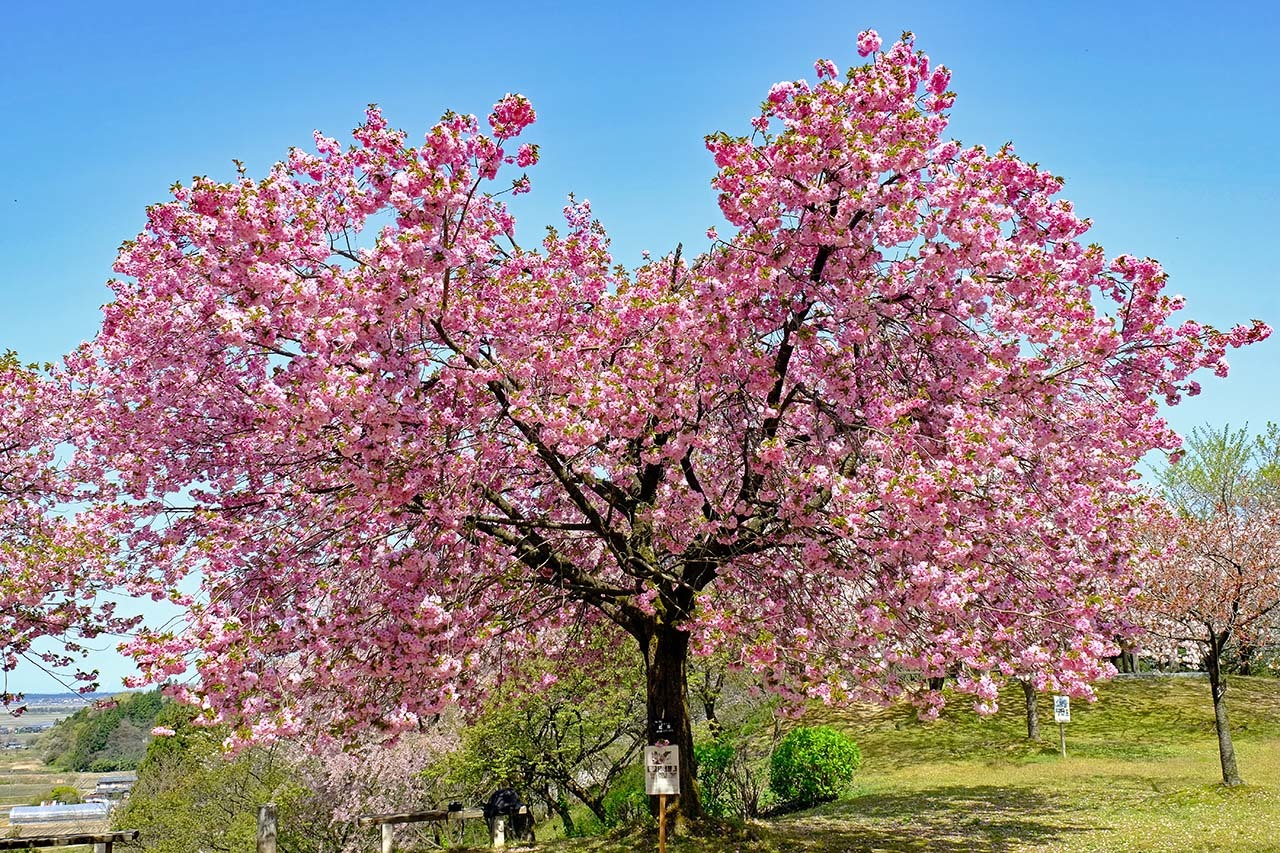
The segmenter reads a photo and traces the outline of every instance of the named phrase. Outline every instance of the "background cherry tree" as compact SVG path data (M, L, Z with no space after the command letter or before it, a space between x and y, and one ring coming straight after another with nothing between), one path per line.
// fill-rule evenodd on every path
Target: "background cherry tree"
M407 730L451 702L475 703L510 660L534 653L573 657L577 628L605 619L620 628L646 665L648 719L672 723L671 740L693 756L685 683L689 655L721 649L789 700L911 695L931 714L940 706L928 680L949 674L991 712L999 683L1012 674L1080 696L1109 669L1118 608L1130 597L1133 466L1147 451L1177 447L1154 402L1197 391L1190 374L1203 367L1225 374L1224 350L1266 337L1262 323L1223 332L1170 318L1181 306L1158 263L1083 242L1089 226L1058 193L1063 181L1003 148L993 153L946 139L951 74L905 39L886 49L872 31L857 39L866 63L843 74L827 59L816 63L817 80L775 84L746 134L708 136L725 224L695 258L678 249L631 272L616 265L587 201L569 200L563 225L533 247L520 242L501 193L526 193L538 147L516 141L536 119L523 96L503 97L486 122L449 113L416 145L371 108L350 149L317 133L314 154L295 149L262 180L196 180L149 210L147 230L123 248L100 336L69 359L88 429L79 439L78 473L134 517L127 533L134 589L188 605L181 630L144 632L129 648L152 681L195 673L183 696L246 738ZM691 760L682 764L682 815L699 814Z
M1271 423L1263 435L1251 438L1245 430L1192 430L1184 460L1159 473L1164 502L1153 515L1148 532L1154 555L1142 562L1141 578L1145 592L1136 605L1152 650L1175 660L1189 652L1206 671L1212 694L1223 779L1228 786L1243 784L1236 760L1229 723L1225 670L1233 655L1237 670L1247 674L1258 649L1280 643L1280 471L1275 465L1280 448L1280 429Z

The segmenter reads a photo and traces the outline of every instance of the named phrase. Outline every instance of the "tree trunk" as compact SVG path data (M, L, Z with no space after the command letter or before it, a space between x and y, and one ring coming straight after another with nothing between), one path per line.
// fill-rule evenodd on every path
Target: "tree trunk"
M1224 785L1235 786L1244 784L1238 770L1230 731L1225 699L1226 687L1225 679L1221 669L1221 650L1227 639L1225 635L1211 636L1210 648L1205 658L1213 699L1215 721Z
M565 837L574 837L576 832L568 800L564 795L562 788L558 788L553 797L549 790L544 789L544 798L553 811L561 818ZM602 818L601 823L605 823Z
M562 788L570 793L583 804L587 806L604 827L608 825L608 818L604 803L605 788L594 786L590 789L582 787L574 778L562 778L558 783ZM565 810L562 815L568 815L568 802L561 796L559 802L563 804ZM559 807L556 808L559 814ZM600 793L592 793L596 791Z
M723 732L723 727L716 715L715 708L715 700L709 698L703 700L704 710L706 715L710 737L714 740L719 740Z
M1240 675L1247 676L1252 674L1252 663L1256 655L1256 644L1240 640L1237 645L1237 665L1236 670Z
M688 706L687 664L689 647L689 633L667 626L655 625L643 651L646 663L647 687L648 742L652 744L662 740L678 746L680 763L679 778L681 794L676 798L677 827L699 820L703 816L697 786L691 721ZM658 800L655 796L651 800L651 812L656 814ZM664 724L660 732L659 722Z
M1023 690L1026 710L1027 736L1029 740L1037 742L1041 739L1038 714L1037 693L1031 682L1025 680L1020 682Z
M716 671L713 676L712 668L709 666L702 671L703 679L697 690L698 695L701 700L708 725L709 733L713 740L718 740L723 733L723 727L716 714L716 705L720 692L723 688L724 676L723 670Z

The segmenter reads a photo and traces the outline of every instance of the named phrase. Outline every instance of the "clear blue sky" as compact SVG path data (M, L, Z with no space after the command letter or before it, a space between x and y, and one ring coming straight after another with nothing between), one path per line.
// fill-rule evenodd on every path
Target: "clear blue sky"
M555 221L568 191L587 198L612 235L618 260L635 265L643 249L699 248L720 217L708 182L714 170L701 138L713 130L741 132L773 81L813 76L813 59L856 62L855 33L870 26L889 39L908 28L933 59L954 69L953 134L966 143L1015 143L1020 154L1067 178L1066 196L1097 223L1092 236L1109 250L1160 258L1171 275L1171 289L1189 297L1187 316L1220 325L1257 317L1280 326L1275 226L1280 202L1279 11L1269 2L1029 3L883 2L796 4L743 0L731 3L377 3L14 3L5 8L0 34L0 258L0 348L14 348L28 360L52 360L95 333L116 246L140 229L145 205L164 199L171 182L198 174L231 178L236 157L257 177L293 145L307 146L314 128L344 139L370 101L381 104L389 121L418 138L448 108L481 115L508 90L529 95L540 117L528 136L543 147L531 198L519 210L524 235ZM1169 412L1176 427L1280 420L1279 337L1232 358L1233 376L1223 383L1206 377L1204 396ZM24 670L14 687L53 690L52 683ZM118 686L122 665L102 660L107 689Z

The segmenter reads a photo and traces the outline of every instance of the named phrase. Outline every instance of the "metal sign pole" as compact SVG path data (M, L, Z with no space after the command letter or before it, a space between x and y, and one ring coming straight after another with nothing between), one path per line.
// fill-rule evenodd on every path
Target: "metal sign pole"
M1054 707L1054 714L1055 722L1059 725L1060 741L1060 750L1063 758L1067 758L1065 738L1065 724L1071 721L1069 697L1064 695L1056 695L1053 697Z

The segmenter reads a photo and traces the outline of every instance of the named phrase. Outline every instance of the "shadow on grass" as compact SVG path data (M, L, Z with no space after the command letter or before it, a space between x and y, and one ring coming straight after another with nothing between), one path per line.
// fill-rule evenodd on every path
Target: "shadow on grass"
M1048 796L1028 788L985 786L942 786L903 792L868 794L796 815L780 817L771 822L769 837L776 849L828 853L851 851L939 851L943 853L978 851L997 853L1028 844L1067 844L1072 835L1097 828L1084 820L1065 797Z

